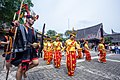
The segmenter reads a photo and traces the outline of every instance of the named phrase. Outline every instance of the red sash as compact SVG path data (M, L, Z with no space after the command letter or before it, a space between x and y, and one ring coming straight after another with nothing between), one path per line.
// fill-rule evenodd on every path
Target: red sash
M75 42L76 41L73 41L68 48L69 51L70 49Z

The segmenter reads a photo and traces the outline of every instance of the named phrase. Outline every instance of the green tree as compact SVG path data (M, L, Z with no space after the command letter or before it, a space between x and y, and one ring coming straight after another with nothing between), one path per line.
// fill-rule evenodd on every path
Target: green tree
M62 33L58 33L58 36L59 34L61 38L63 38L63 34Z
M47 34L49 37L53 37L58 33L54 30L49 30L48 29Z
M70 34L72 31L73 30L66 30L66 32L64 33L67 38L68 38Z
M112 43L112 39L114 38L110 37L105 37L105 43Z
M16 12L17 12L20 7L21 1L23 0L0 0L0 25L3 23L7 23L7 25L9 25L13 19L13 17L15 13ZM29 10L31 6L32 8L33 6L33 5L31 1L32 0L24 0L24 4L28 4Z

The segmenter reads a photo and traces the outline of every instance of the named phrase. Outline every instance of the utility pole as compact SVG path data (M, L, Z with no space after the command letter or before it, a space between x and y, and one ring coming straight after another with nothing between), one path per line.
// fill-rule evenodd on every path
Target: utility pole
M69 29L69 25L70 27L69 22L69 17L68 20L68 31Z

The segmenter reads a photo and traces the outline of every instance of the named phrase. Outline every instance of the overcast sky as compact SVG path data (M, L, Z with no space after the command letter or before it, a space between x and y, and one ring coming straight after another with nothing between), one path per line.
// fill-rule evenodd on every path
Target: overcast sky
M58 32L59 33L64 33L67 29L71 30L73 26L75 30L78 29L82 29L88 27L93 26L100 23L103 23L103 25L105 32L110 33L111 33L111 29L112 29L117 32L120 32L120 0L32 0L34 7L32 9L40 16L39 20L35 22L34 26L35 28L40 30L41 31L43 24L46 23L46 30L44 31L50 30L54 30Z

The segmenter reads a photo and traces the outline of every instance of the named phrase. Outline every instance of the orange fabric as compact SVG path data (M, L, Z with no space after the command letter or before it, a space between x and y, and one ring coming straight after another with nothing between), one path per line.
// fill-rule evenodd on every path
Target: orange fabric
M58 50L56 50L54 54L54 64L56 68L59 68L61 64L60 65L61 61L61 58L62 56L60 51Z
M9 45L10 48L10 52L11 50L13 46L13 44L12 46L13 42L12 37L9 37L10 43L9 42L10 46Z
M54 53L54 65L56 68L60 68L61 64L61 60L62 54L61 52L63 48L62 43L60 41L56 41L53 43Z
M75 69L76 65L76 52L74 51L70 51L68 52L67 53L67 64L68 74L69 76L73 76L74 74Z
M12 53L10 52L12 51L7 52L9 51L3 53L8 54Z
M101 43L100 42L98 49L100 53L99 56L100 57L99 60L101 62L106 62L106 53L104 45Z
M80 59L82 58L82 50L78 50L78 54L77 58Z
M44 51L44 60L47 60L48 56L47 51L46 50L42 50Z
M62 47L63 49L62 43L60 41L56 41L53 43L53 47L55 51L57 50L61 50Z
M43 50L44 54L44 58L42 59L47 60L47 44L48 46L47 42L44 42L44 46Z
M59 41L57 45L58 45L59 47L60 43Z
M106 52L103 52L101 49L100 52L99 57L100 55L99 61L102 62L106 62Z
M12 45L12 37L8 36L5 36L6 40L9 41L9 45L8 45L4 48L6 49L4 53L9 54L11 53Z
M85 50L86 58L87 61L91 61L91 56L89 51L87 50Z
M72 45L68 47L68 51L69 51L71 47L72 47L75 42L76 41L72 41L70 45Z
M51 64L49 63L51 62L53 58L53 54L52 51L48 51L50 52L47 52L48 56L47 60L47 64Z
M85 48L84 52L86 56L86 60L89 61L91 61L91 56L89 50L88 44L85 44L84 47Z

